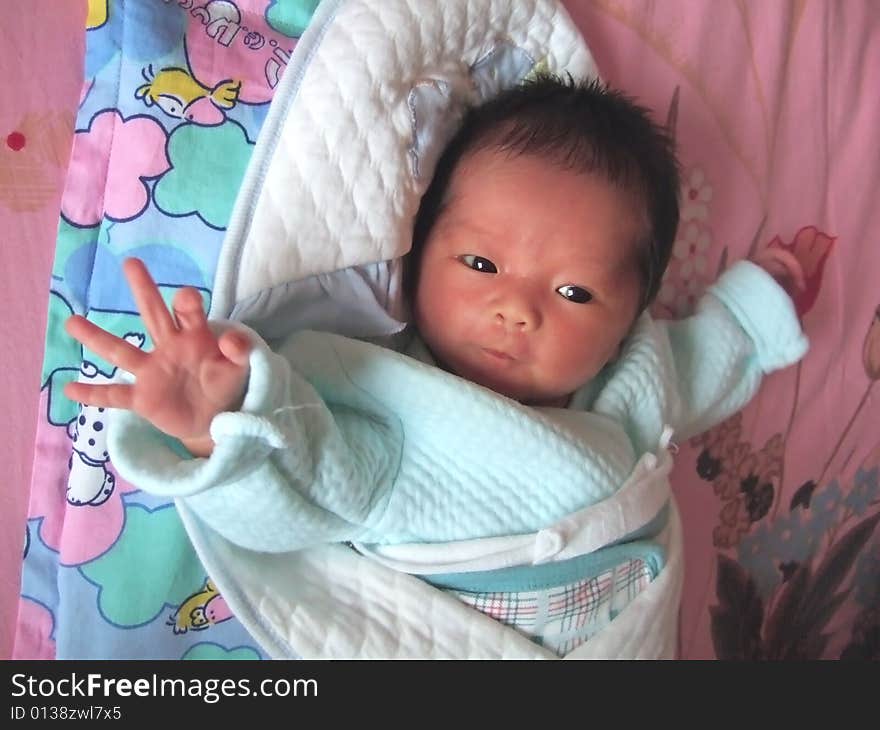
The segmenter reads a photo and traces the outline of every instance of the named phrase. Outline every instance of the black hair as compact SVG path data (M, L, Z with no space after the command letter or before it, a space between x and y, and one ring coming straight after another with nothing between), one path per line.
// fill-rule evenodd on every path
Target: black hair
M467 111L458 130L440 157L432 180L422 199L414 227L412 253L407 257L406 288L411 297L415 292L422 249L445 206L450 181L458 165L465 157L484 149L548 158L564 168L587 174L597 174L624 191L633 193L644 206L649 228L636 243L636 257L642 281L641 311L651 303L657 294L671 254L679 219L679 168L672 139L663 128L652 121L648 111L621 93L596 80L580 82L548 74L541 74Z

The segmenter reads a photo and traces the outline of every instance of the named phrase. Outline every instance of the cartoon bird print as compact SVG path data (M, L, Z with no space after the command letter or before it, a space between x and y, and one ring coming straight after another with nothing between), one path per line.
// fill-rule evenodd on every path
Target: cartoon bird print
M86 24L86 29L91 30L99 28L106 23L108 16L108 0L88 0Z
M187 69L173 67L163 68L155 75L151 65L141 71L146 83L136 89L135 98L142 99L147 106L157 105L163 112L172 117L186 120L202 126L217 126L226 120L225 111L235 107L242 82L230 79L219 82L212 90L195 79Z
M189 630L200 631L233 617L231 612L213 582L208 577L200 590L186 598L176 612L169 617L165 624L172 626L173 634L185 634Z
M720 514L720 523L713 530L713 542L716 547L727 548L735 546L754 523L766 516L772 505L781 475L781 465L784 448L782 434L773 434L759 451L753 451L751 444L742 441L741 414L736 414L713 429L691 440L692 445L701 449L696 462L696 473L704 480L712 483L714 491L723 504Z

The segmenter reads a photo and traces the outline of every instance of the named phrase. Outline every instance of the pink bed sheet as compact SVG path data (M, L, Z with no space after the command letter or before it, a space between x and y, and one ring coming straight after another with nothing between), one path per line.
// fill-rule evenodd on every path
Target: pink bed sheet
M880 496L880 434L877 429L880 368L880 205L880 146L875 142L880 121L880 18L876 2L810 2L652 2L648 0L568 0L567 5L582 30L604 76L657 111L659 119L673 117L684 172L682 224L658 309L674 315L688 310L694 297L725 263L765 246L782 246L795 252L808 269L808 288L795 302L813 347L801 365L770 376L749 408L700 439L681 445L673 480L685 527L686 577L682 608L681 655L688 658L880 657Z
M17 608L28 489L31 473L47 306L47 296L61 196L82 80L86 1L31 0L25 12L15 13L14 22L0 24L0 76L7 86L6 100L0 106L0 313L0 361L2 365L3 417L0 434L4 455L0 513L0 657L10 657Z
M669 316L683 313L724 264L767 245L791 248L809 267L809 288L796 302L813 347L802 365L769 377L756 400L742 413L694 442L681 444L674 484L685 525L687 571L682 611L681 657L880 656L880 530L873 529L880 514L880 438L876 429L880 370L880 249L874 239L880 227L880 147L875 140L880 119L880 14L870 0L771 3L626 0L566 0L565 4L583 32L605 77L674 123L684 171L682 228L658 309ZM2 491L2 554L13 558L0 573L0 652L6 657L17 596L26 489L31 461L47 289L62 177L81 78L83 4L41 0L0 31L0 71L16 85L15 104L0 107L0 211L3 330L1 336L8 408L4 433L10 482Z

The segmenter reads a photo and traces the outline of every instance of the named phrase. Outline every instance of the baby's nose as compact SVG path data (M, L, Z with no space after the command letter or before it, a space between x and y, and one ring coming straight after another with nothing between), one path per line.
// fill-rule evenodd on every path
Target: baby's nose
M539 310L529 302L523 299L510 299L497 306L495 316L495 322L509 332L529 332L540 326L541 318Z

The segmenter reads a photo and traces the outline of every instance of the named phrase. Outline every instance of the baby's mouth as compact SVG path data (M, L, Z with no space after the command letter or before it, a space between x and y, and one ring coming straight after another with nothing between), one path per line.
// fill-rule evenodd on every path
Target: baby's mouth
M490 357L496 360L503 362L509 361L510 362L514 362L518 359L506 352L489 348L482 348L483 352Z

